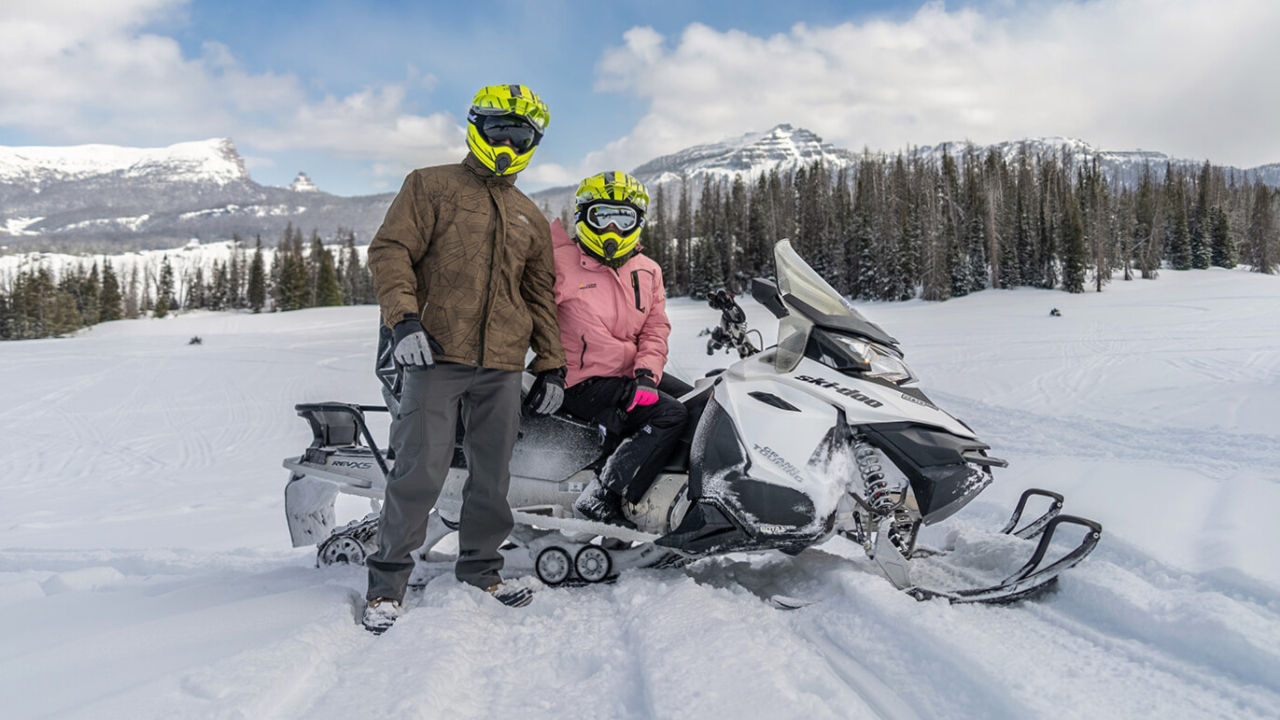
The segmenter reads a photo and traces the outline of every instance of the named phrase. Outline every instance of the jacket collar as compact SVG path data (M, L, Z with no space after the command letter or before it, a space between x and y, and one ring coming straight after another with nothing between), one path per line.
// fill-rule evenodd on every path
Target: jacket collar
M482 180L487 184L494 185L502 184L509 185L514 185L517 175L516 173L505 175L496 175L477 158L473 153L469 152L461 164Z

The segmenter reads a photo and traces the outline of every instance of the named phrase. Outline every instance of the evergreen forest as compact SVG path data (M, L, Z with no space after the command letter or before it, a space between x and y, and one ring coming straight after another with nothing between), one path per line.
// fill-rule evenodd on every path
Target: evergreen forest
M856 164L833 171L818 162L789 174L775 171L749 177L664 184L655 188L642 241L646 253L662 265L669 295L704 298L719 287L742 292L752 277L772 275L772 246L789 237L802 257L844 296L866 300L945 300L988 288L1035 287L1069 292L1102 291L1112 280L1155 279L1162 272L1245 265L1255 272L1275 273L1280 265L1280 190L1206 162L1197 172L1178 167L1146 168L1136 183L1126 185L1106 176L1095 164L1075 165L1067 153L1019 151L1012 159L970 148L957 157L944 153L940 160L864 154ZM175 274L167 256L155 267L132 266L126 278L119 275L108 259L55 272L40 265L0 279L0 339L24 339L63 335L100 322L197 309L262 312L375 302L370 273L351 229L337 230L337 252L325 246L316 230L305 241L301 229L288 226L268 261L259 236L250 248L237 237L229 260ZM567 208L560 215L570 225Z

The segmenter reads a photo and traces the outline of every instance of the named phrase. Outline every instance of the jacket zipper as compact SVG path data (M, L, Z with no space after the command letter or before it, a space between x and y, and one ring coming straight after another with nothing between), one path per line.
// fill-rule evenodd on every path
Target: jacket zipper
M501 207L493 195L493 191L489 189L490 198L495 210L496 223L494 232L491 239L491 246L490 261L487 279L488 283L481 321L480 332L480 343L479 366L484 367L486 350L487 328L494 284L493 277L493 271L498 247L497 236L503 225Z
M640 288L638 278L639 271L637 270L631 272L631 277L635 299L635 308L643 313L645 309L642 303Z
M585 334L581 336L582 342L582 349L580 353L579 364L579 370L584 366L585 358L585 354L587 347L587 343Z

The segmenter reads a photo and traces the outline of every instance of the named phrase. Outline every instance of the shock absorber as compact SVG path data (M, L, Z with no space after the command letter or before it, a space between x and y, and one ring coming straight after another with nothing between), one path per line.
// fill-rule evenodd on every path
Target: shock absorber
M863 482L865 502L878 517L892 517L901 505L902 499L894 500L893 493L901 489L892 486L886 475L882 462L885 462L880 450L867 441L864 435L858 434L853 438L853 454ZM902 523L893 522L888 525L888 538L905 557L910 554L910 543L908 538L904 537Z
M854 457L863 481L864 496L868 504L877 514L886 515L892 511L895 504L890 493L890 488L882 467L880 452L866 440L864 436L858 435L854 441Z

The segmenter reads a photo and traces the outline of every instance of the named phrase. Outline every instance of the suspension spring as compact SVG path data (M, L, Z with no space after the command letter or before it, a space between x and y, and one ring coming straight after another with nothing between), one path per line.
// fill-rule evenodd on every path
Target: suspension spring
M868 503L878 514L888 514L894 509L895 503L891 495L891 488L880 463L881 457L880 452L863 437L859 435L854 441L854 456L863 481L865 497Z
M881 517L893 516L901 505L902 499L894 501L893 492L899 489L892 487L885 474L880 451L868 442L864 436L858 434L853 441L853 449L854 457L863 481L865 499L868 506ZM910 540L911 522L903 523L899 521L890 523L887 531L890 542L905 556L909 556L912 544Z

